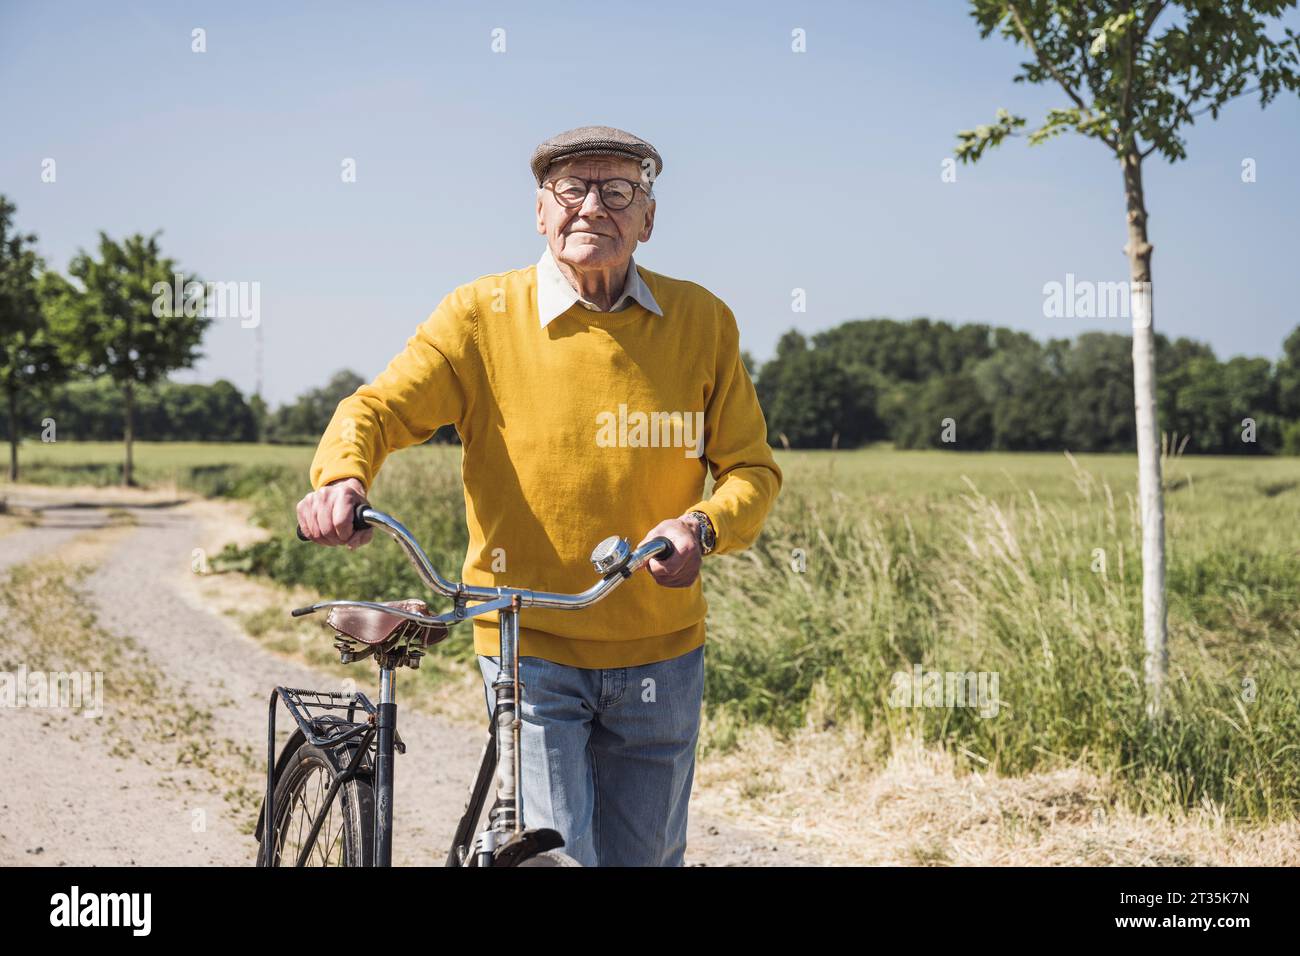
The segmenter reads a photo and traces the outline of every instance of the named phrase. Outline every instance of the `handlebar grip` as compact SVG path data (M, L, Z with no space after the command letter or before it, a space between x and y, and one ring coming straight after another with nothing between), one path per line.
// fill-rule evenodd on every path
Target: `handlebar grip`
M363 501L355 506L353 513L353 531L365 530L370 524L362 517L363 510L370 507L369 502ZM312 540L306 536L300 526L296 526L295 530L298 540L306 542Z
M663 549L659 555L657 555L657 560L663 561L671 558L676 552L675 547L668 538L660 536L654 539L651 543L657 543L662 544Z
M369 522L363 517L363 513L366 509L370 508L370 504L366 501L362 501L354 508L353 515L353 529L357 531L364 530L369 527Z

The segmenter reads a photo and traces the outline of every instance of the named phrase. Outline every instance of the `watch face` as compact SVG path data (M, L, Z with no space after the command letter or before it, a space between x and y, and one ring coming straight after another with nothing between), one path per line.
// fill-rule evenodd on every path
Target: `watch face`
M706 554L711 553L714 542L710 523L706 515L701 512L691 512L691 516L695 518L696 525L695 529L697 540L702 552Z

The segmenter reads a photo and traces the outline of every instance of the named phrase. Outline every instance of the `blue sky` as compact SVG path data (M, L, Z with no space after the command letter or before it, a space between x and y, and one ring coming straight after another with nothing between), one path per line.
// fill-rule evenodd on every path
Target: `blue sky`
M919 316L1013 326L1044 338L1097 329L1125 332L1127 321L1043 317L1043 285L1067 276L1107 282L1127 279L1121 173L1100 145L1071 136L1037 148L1013 141L945 184L939 176L957 130L988 121L1001 105L1034 119L1064 100L1058 92L1011 83L1020 52L995 37L982 42L962 3L479 3L4 3L0 7L1 190L19 205L19 227L39 234L39 249L56 269L104 230L114 237L162 229L163 250L207 280L260 282L265 396L279 404L345 366L373 378L448 290L479 275L530 264L540 255L528 159L537 141L588 122L619 126L652 141L664 156L655 233L636 253L639 264L702 284L729 302L741 324L743 346L764 359L789 327L811 333L859 316ZM1300 321L1294 293L1300 212L1300 102L1293 96L1263 110L1246 98L1190 129L1188 162L1146 164L1158 331L1208 341L1219 355L1279 355L1282 340ZM180 380L229 379L248 392L255 382L255 333L227 318L214 323L200 365ZM191 53L191 30L206 30L207 53ZM806 30L807 53L791 53L791 30ZM357 182L339 178L344 157L357 160ZM41 183L43 159L57 161L57 182ZM794 288L806 289L807 312L790 310ZM1257 182L1240 181L1245 157L1257 163ZM505 29L506 53L491 52L495 28Z

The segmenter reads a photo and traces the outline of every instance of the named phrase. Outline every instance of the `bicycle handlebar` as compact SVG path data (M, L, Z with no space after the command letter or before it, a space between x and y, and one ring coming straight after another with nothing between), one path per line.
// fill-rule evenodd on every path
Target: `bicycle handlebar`
M603 577L590 588L574 595L506 587L484 587L449 581L440 574L409 531L393 517L362 502L355 507L353 517L354 531L377 526L401 545L421 579L431 590L453 599L456 607L452 613L435 618L370 602L348 601L327 601L296 609L292 613L296 618L325 607L344 606L368 607L421 623L452 623L517 602L519 607L538 607L558 609L580 609L595 603L652 558L667 559L675 553L674 544L664 536L656 537L635 550L628 549L626 540L615 536L602 541L593 553L592 560ZM485 602L471 611L465 610L465 601ZM310 540L298 526L297 535L302 542Z

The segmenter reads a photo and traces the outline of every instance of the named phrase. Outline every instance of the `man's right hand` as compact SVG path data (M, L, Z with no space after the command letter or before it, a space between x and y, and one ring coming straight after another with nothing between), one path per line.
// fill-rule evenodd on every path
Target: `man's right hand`
M297 505L297 524L310 541L326 545L347 545L351 550L368 543L373 535L373 529L353 530L353 517L356 505L367 502L366 492L362 483L356 478L346 478L331 483L304 496Z

